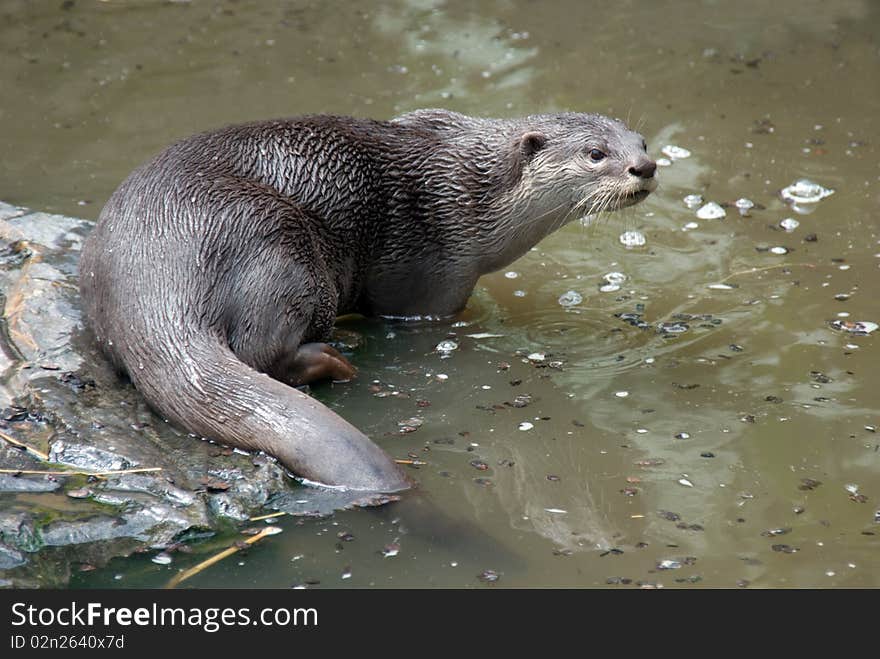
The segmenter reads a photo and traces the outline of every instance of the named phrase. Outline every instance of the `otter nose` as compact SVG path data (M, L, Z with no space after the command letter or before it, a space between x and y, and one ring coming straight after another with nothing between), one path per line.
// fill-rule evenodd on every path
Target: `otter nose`
M629 167L628 172L632 175L641 178L649 179L653 177L657 167L656 162L649 160L645 160L636 165Z

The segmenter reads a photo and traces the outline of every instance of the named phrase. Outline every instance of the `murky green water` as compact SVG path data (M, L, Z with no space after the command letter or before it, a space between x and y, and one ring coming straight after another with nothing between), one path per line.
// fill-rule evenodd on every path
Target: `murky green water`
M0 8L0 197L10 203L93 218L126 172L177 137L225 123L312 111L386 117L418 107L442 106L472 114L507 116L567 109L612 113L641 128L655 158L666 143L688 148L693 155L660 170L660 188L646 203L587 228L576 222L548 239L505 272L484 278L459 322L407 326L367 320L346 324L366 337L354 358L362 376L350 385L316 388L315 393L397 456L421 459L419 492L381 510L342 512L329 519L280 520L284 533L193 578L188 585L254 587L481 586L477 575L493 569L501 586L603 586L609 583L765 587L880 586L880 437L868 428L880 425L879 335L851 336L828 326L835 319L879 322L880 206L877 135L880 101L880 4L869 0L746 2L407 2L357 3L4 1ZM162 567L138 556L77 577L74 586L157 586L202 557L196 551ZM778 190L803 176L836 190L809 214L798 214L779 200ZM730 207L724 220L698 220L681 198L694 193L723 204L745 196L760 205L746 218ZM669 336L622 322L620 313L638 313L651 325L685 319L689 331ZM603 275L616 270L629 277L618 292L599 293ZM617 241L623 230L642 230L647 246L628 250ZM460 347L444 360L433 348L453 332ZM416 415L425 421L415 433L399 434L398 421ZM556 300L571 289L584 301L566 310ZM801 223L791 234L776 225L789 216ZM407 396L375 396L392 385ZM537 351L547 356L537 365L524 357ZM706 287L721 282L736 286L726 291ZM789 247L783 256L763 248Z

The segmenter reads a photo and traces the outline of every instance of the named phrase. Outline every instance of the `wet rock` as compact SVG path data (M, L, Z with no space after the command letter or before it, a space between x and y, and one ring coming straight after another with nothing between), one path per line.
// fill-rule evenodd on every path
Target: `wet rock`
M0 203L0 288L6 332L0 334L0 424L4 432L38 452L24 451L0 440L0 466L4 469L105 474L100 480L82 475L32 475L0 474L0 583L16 586L64 586L77 565L102 566L112 558L150 547L163 547L196 533L203 535L256 514L263 508L322 514L357 504L354 495L298 485L271 457L234 452L187 435L153 414L133 386L121 380L96 350L82 326L76 278L80 247L92 224L75 218L31 212ZM88 491L90 496L75 499L67 494ZM145 472L106 474L134 469L153 469ZM343 337L349 349L356 346L353 337ZM39 451L48 454L51 463L39 459ZM205 485L223 482L222 488Z
M24 554L4 544L0 543L0 570L6 570L24 565L26 561Z

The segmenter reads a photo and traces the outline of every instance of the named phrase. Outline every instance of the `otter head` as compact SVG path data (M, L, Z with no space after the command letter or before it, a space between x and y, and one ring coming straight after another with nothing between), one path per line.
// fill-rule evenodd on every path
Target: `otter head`
M532 118L516 138L515 148L519 171L514 193L537 199L550 215L554 207L569 220L585 215L620 209L641 202L658 186L655 178L656 164L647 154L645 139L639 134L629 129L623 122L600 115L567 113Z

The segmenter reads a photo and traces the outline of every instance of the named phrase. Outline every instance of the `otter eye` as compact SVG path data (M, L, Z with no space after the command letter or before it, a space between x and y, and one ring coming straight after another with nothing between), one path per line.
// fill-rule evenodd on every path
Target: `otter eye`
M606 157L605 153L598 149L591 149L589 153L590 159L594 162L598 162L602 160Z

